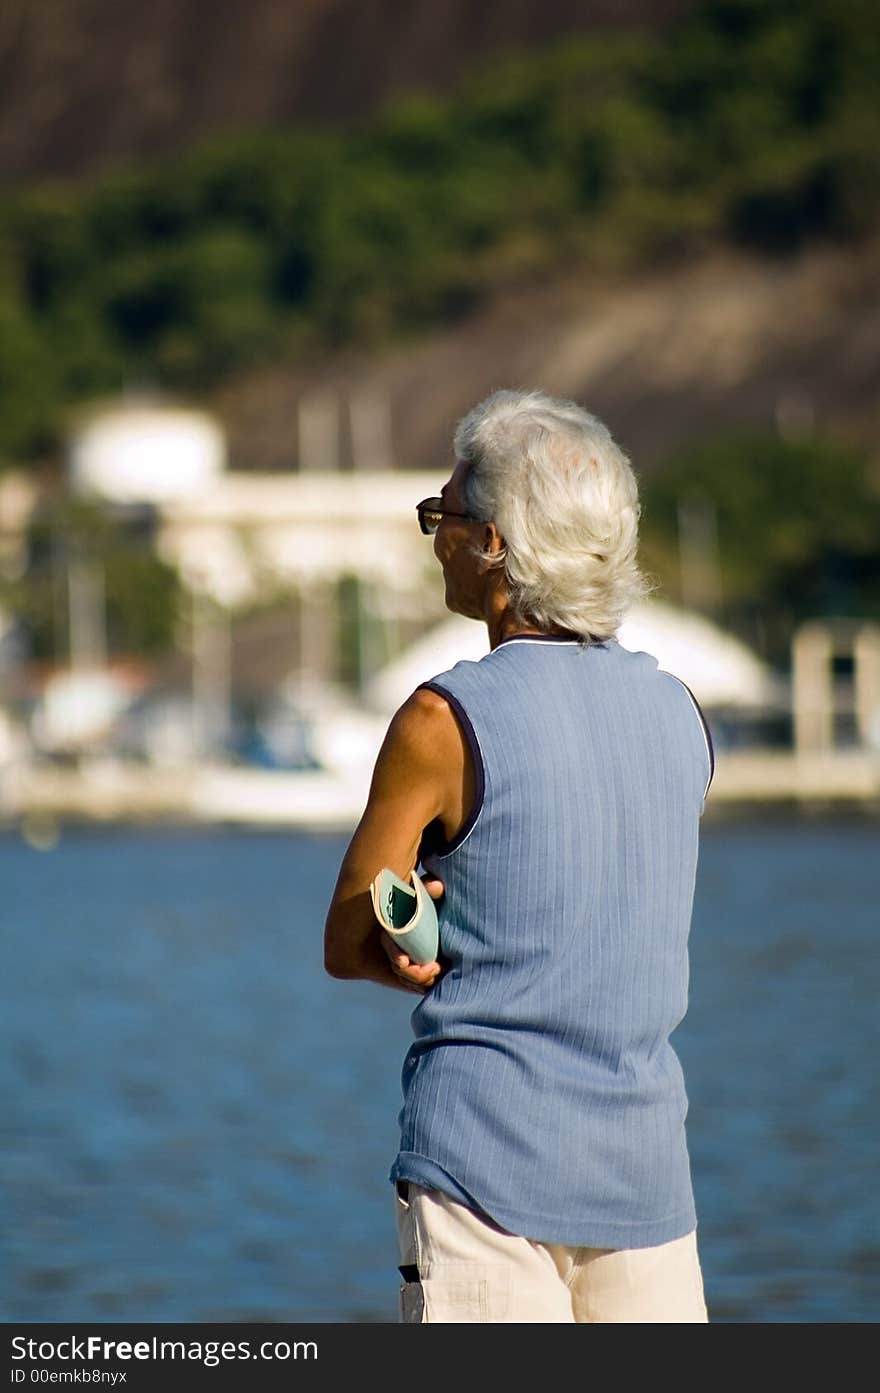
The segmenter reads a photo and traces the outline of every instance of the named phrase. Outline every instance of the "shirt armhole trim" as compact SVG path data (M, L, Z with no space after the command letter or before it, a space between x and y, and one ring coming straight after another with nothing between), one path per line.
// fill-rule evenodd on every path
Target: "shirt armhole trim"
M704 802L713 781L715 769L715 759L714 748L710 730L707 721L697 700L690 688L681 679L670 673L685 691L690 699L699 720L705 742L709 764L709 774L703 797Z
M474 803L461 827L452 840L439 842L433 849L433 854L439 857L446 857L461 846L475 827L483 807L485 792L485 773L482 752L470 719L458 699L441 684L434 681L421 683L418 690L423 689L433 691L447 701L456 717L470 750L474 766L475 784Z

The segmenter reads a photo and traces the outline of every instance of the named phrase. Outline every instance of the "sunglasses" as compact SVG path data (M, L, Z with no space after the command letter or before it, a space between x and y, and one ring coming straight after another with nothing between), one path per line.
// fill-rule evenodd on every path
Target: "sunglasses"
M471 521L479 520L466 513L454 512L444 508L442 497L429 497L416 505L418 519L421 532L425 535L434 535L443 517L456 517Z

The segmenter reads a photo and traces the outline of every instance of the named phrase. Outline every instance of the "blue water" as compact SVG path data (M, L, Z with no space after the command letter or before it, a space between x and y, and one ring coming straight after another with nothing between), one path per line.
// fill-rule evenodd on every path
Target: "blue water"
M0 1318L5 1320L392 1321L396 1317L397 1259L388 1171L395 1149L400 1065L408 1042L411 1001L406 995L327 979L321 966L321 927L346 838L279 834L111 829L66 831L54 851L33 851L11 832L0 838L5 1004L0 1055ZM755 821L705 826L694 918L690 1012L676 1036L691 1099L689 1131L709 1313L717 1321L871 1321L880 1318L880 1209L876 1171L880 1146L880 864L876 823Z

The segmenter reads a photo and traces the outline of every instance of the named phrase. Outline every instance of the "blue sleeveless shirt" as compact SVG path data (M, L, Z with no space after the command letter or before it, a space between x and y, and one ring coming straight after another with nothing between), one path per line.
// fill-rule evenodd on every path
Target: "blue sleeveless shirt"
M588 644L548 635L511 636L478 662L463 661L425 685L447 698L471 747L476 775L475 807L451 845L425 835L420 862L445 883L438 917L445 974L413 1011L414 1042L404 1063L400 1150L390 1176L445 1192L511 1232L540 1241L606 1248L651 1247L682 1236L696 1225L685 1131L687 1104L681 1069L669 1038L687 1008L689 931L696 869L699 821L714 766L709 731L689 690L647 654L629 652L614 640Z

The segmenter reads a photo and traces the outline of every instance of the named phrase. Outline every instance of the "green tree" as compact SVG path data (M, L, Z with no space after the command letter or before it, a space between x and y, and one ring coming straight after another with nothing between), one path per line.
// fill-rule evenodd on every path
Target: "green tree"
M785 663L793 625L811 617L857 617L875 615L880 607L880 491L865 455L836 442L818 439L786 440L778 436L754 435L707 441L667 461L642 485L644 558L673 598L679 598L679 508L683 500L701 500L715 509L725 620L751 641L762 631L769 658Z
M32 458L56 439L65 406L134 378L197 390L263 361L334 344L376 341L448 319L523 276L578 262L613 270L682 255L714 238L788 255L810 237L856 238L876 227L880 208L880 109L875 90L880 61L880 7L857 0L704 0L659 34L609 34L569 39L542 52L504 57L442 97L407 96L354 135L299 129L226 136L145 167L102 174L80 185L57 183L26 188L0 200L0 453Z
M36 455L53 444L56 437L58 409L58 393L53 360L32 321L13 303L0 299L0 468L4 457L10 458Z
M109 655L153 655L167 651L173 644L176 620L183 600L178 573L154 555L150 518L136 512L115 512L92 501L68 498L44 505L32 522L28 539L29 564L21 579L2 585L1 603L22 622L34 657L66 659L69 653L67 580L70 562L85 562L98 569L103 581L107 647Z

